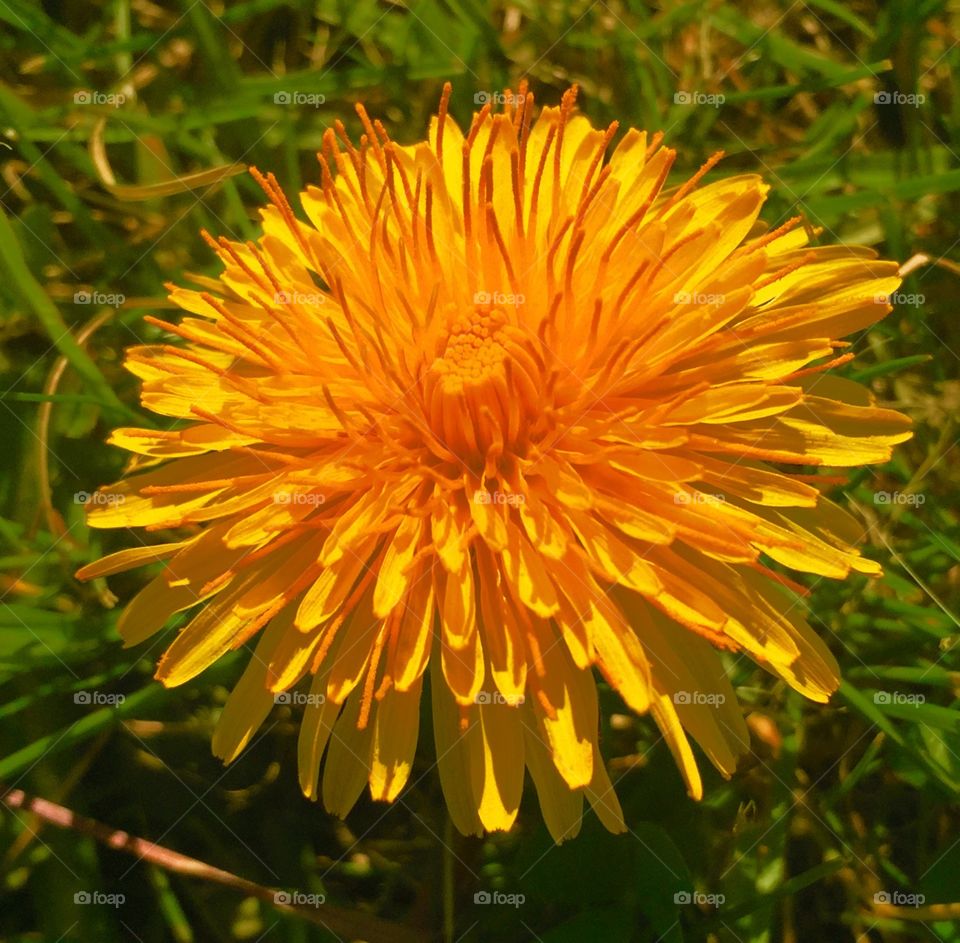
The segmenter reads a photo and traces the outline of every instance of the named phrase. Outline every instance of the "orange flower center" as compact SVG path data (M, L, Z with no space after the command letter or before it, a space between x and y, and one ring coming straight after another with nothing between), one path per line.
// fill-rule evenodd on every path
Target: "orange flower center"
M426 406L432 429L445 445L465 464L476 471L486 467L489 475L502 457L523 453L537 419L545 414L545 399L541 360L537 353L537 342L521 328L509 323L507 311L497 303L483 299L471 308L453 315L446 335L437 346L439 353L428 369L426 377Z
M479 305L470 312L460 315L454 322L443 346L443 354L434 361L432 369L440 375L443 392L451 394L463 394L469 389L480 393L482 389L490 386L493 375L504 376L504 362L508 354L505 346L506 338L502 330L508 321L502 308Z

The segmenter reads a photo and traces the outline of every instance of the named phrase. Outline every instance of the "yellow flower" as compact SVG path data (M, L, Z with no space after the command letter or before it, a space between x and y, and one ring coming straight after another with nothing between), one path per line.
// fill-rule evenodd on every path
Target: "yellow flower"
M769 232L757 220L768 187L751 174L700 185L718 154L688 184L663 189L676 153L641 131L596 130L575 111L575 89L533 121L533 98L523 86L496 115L484 105L465 134L447 114L448 86L426 142L400 147L358 106L366 133L356 146L338 123L319 155L322 185L301 193L301 220L272 177L253 172L269 198L258 243L208 239L225 267L208 292L173 288L171 298L188 314L176 325L153 321L186 343L131 348L127 365L142 381L144 407L179 421L170 431L118 429L110 441L136 454L132 476L101 491L88 516L93 527L184 528L179 541L120 551L80 571L85 579L164 559L167 567L127 605L118 629L129 646L149 638L180 611L195 610L161 660L156 677L170 687L189 681L222 655L259 637L252 659L222 713L213 748L227 762L237 756L282 694L310 675L292 702L306 703L299 742L301 788L315 798L323 753L325 808L345 816L367 784L374 799L393 801L409 779L417 742L424 675L428 674L437 764L452 820L464 834L511 827L528 768L548 827L558 841L578 832L584 795L608 829L624 829L622 813L599 752L595 667L633 712L653 714L694 797L703 789L688 734L725 776L747 748L747 731L717 649L744 653L814 701L826 701L837 685L837 665L784 588L800 589L772 565L835 579L879 570L855 549L862 528L822 492L837 479L810 473L817 467L883 463L909 434L905 416L876 406L868 390L824 371L851 358L837 338L864 329L888 312L898 267L861 248L810 247L797 219Z

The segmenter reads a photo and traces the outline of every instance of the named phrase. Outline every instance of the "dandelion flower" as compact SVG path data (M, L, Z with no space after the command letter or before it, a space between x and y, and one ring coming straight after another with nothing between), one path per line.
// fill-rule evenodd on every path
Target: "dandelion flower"
M537 116L525 85L496 113L485 104L465 134L447 113L448 85L426 142L401 147L358 105L365 134L353 143L339 123L324 136L319 175L293 208L272 176L252 171L269 198L257 243L207 238L225 268L207 292L170 287L185 315L177 324L151 320L181 341L130 348L127 366L142 382L143 407L175 421L167 431L118 428L110 441L134 454L129 475L90 502L90 525L176 532L177 541L122 550L80 571L88 579L163 559L167 566L125 607L118 629L128 646L144 641L181 612L191 611L156 670L165 686L182 685L230 650L257 643L214 733L214 751L227 762L236 757L273 708L277 694L296 688L305 707L298 744L302 791L343 817L367 786L375 800L394 801L411 776L426 680L441 785L453 822L463 834L511 828L528 768L549 830L557 841L577 834L585 796L607 829L624 830L623 816L598 748L597 672L634 712L653 715L693 797L703 794L691 738L726 777L747 747L747 731L719 651L743 653L813 701L825 702L837 685L838 665L804 619L786 569L835 579L880 569L856 550L862 527L823 493L836 480L815 470L882 463L909 433L905 416L877 406L867 389L827 371L850 358L841 339L887 314L898 267L859 247L811 247L797 219L769 231L757 220L768 187L753 174L702 183L719 154L686 184L664 189L676 152L639 130L597 129L575 111L575 89Z

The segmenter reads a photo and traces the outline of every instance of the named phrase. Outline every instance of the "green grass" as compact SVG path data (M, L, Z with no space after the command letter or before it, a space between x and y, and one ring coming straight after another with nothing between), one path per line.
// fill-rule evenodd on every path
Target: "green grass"
M699 941L960 941L960 832L960 526L959 516L960 323L957 319L960 198L960 7L944 0L766 2L594 0L482 4L479 0L283 0L66 3L0 0L0 161L0 339L0 781L265 886L325 895L329 903L416 928L420 938L471 941ZM755 734L754 749L730 783L707 771L707 799L694 805L648 718L626 718L615 695L600 692L607 718L603 742L633 834L608 836L591 816L577 841L553 848L530 793L512 834L444 844L445 820L426 736L412 787L389 812L364 799L344 825L302 799L296 783L295 714L279 707L249 750L226 772L209 753L210 731L243 659L226 659L185 687L167 692L150 680L158 645L121 650L109 591L126 601L144 581L142 571L85 588L71 578L76 568L124 539L88 531L77 496L119 476L123 456L102 442L116 424L150 424L120 363L123 347L160 336L142 317L167 307L163 283L218 271L198 230L242 238L254 236L261 193L246 174L167 194L158 183L238 162L274 171L288 192L320 177L314 154L335 118L358 131L353 103L361 99L405 143L421 138L446 78L455 83L451 112L468 121L476 93L512 86L525 75L543 103L555 103L571 81L581 85L580 107L596 123L662 129L679 152L675 178L684 179L718 148L729 155L714 173L761 172L773 186L763 215L772 225L800 212L831 242L864 243L901 262L920 252L943 264L919 266L901 290L913 298L852 345L857 358L846 370L916 420L916 435L885 468L859 470L839 496L865 524L868 553L886 567L882 579L812 582L811 619L839 658L846 681L829 706L810 705L746 661L729 665ZM0 812L0 938L11 941L320 941L337 938L256 898L106 849L82 829L41 828L27 813ZM954 911L889 915L873 904L878 892L921 895ZM107 187L90 144L103 120L102 143L119 190ZM483 890L524 896L520 906L479 906L473 896ZM76 906L74 893L125 894L123 905ZM93 690L127 697L119 706L77 703L74 695ZM275 95L298 92L326 99L316 108L277 104ZM693 892L724 897L720 906L677 904L674 895ZM724 97L717 107L684 105L679 92ZM914 504L875 503L879 491L915 494ZM877 105L875 93L924 98ZM67 365L57 385L46 382L62 357Z

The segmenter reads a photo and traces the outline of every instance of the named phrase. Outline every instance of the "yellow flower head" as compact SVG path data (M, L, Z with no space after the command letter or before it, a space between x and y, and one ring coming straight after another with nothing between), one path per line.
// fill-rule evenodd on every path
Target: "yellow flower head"
M401 147L358 106L365 133L356 146L339 124L324 137L320 184L301 193L302 219L271 176L254 173L270 200L257 243L209 239L225 268L210 292L173 288L171 298L188 314L176 325L155 321L184 343L131 348L127 365L142 381L144 407L177 421L169 431L118 429L111 441L135 454L135 474L105 489L88 516L93 527L184 528L178 542L120 551L80 571L86 579L161 559L168 565L126 608L118 628L128 645L148 639L180 611L195 610L161 660L156 677L171 687L195 677L220 656L259 637L250 663L222 713L213 748L227 762L241 751L281 694L309 675L299 747L301 788L315 798L324 752L323 803L345 816L367 784L375 799L393 801L409 778L417 742L423 679L428 674L437 764L452 820L464 834L511 827L528 768L555 839L577 834L585 795L609 830L623 830L623 816L600 755L595 667L635 713L652 712L694 797L703 792L689 734L724 775L731 774L749 738L717 649L743 652L810 698L825 702L837 685L837 665L784 587L798 589L771 564L834 579L879 569L855 550L862 528L822 492L837 479L809 473L817 466L858 466L885 461L909 433L904 415L875 406L867 389L824 372L847 358L838 339L883 317L898 269L863 248L810 247L797 219L769 232L757 220L768 187L751 174L700 186L714 158L686 185L663 189L676 153L641 131L597 130L575 112L575 90L537 116L525 86L496 114L484 105L465 134L447 114L448 86L426 142Z

